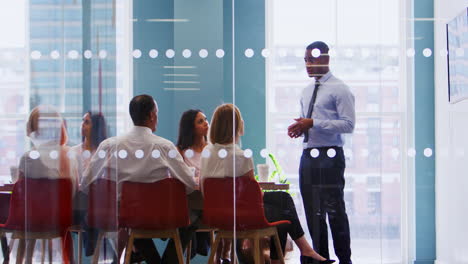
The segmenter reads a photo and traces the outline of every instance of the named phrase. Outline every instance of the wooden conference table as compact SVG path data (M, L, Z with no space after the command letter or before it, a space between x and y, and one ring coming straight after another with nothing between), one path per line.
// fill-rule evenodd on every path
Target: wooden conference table
M283 184L272 182L259 182L259 184L262 190L289 190L289 184Z

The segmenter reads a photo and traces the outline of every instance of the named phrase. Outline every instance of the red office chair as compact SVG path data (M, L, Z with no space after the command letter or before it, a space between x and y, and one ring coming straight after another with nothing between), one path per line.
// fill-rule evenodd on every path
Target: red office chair
M11 193L3 192L1 193L0 194L0 223L4 223L7 221L8 217L9 210L10 204ZM7 239L4 233L0 230L0 240L2 252L3 258L4 256L4 261L5 263L9 261L9 251L7 241Z
M183 264L183 252L179 236L178 227L189 226L189 219L186 193L184 185L178 179L171 178L151 183L122 182L121 198L119 210L119 227L130 228L130 236L127 245L125 263L129 263L134 239L137 238L170 238L174 239L178 257L179 264Z
M100 248L104 239L111 233L118 231L118 224L117 205L118 201L117 194L117 184L115 181L104 179L98 179L90 185L88 195L88 226L99 230L99 233L93 257L93 263L97 264L99 260Z
M273 237L280 261L284 264L282 251L277 232L276 226L282 224L291 224L288 220L269 223L264 216L263 199L261 190L257 182L253 179L246 176L234 178L230 177L222 178L211 178L205 179L203 184L204 198L203 222L207 225L219 229L209 259L210 264L214 263L214 256L221 238L234 239L233 229L236 229L235 238L249 238L254 240L254 255L256 264L263 263L263 257L260 251L260 239L267 236ZM234 181L235 183L235 209L234 206Z
M28 246L27 259L31 260L36 239L43 239L42 256L44 260L45 252L45 240L49 241L49 260L52 258L51 240L55 238L62 238L63 263L69 263L71 258L71 238L67 232L72 220L72 182L68 179L28 179L22 178L14 186L10 202L8 218L5 224L1 224L0 227L4 232L12 232L12 239L19 239L19 245L17 255L17 259L22 260L24 256L25 244L25 240L28 239Z

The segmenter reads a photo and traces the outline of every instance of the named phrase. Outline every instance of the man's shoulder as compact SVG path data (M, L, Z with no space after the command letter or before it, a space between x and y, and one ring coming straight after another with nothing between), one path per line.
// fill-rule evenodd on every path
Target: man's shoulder
M172 148L176 147L174 145L171 141L167 139L157 135L152 134L148 136L148 139L152 144L157 145L163 148Z
M342 94L342 93L346 94L351 93L351 89L350 88L344 81L337 77L333 75L332 74L327 82L328 85L332 85L334 87L334 91L339 93Z
M115 137L110 137L102 141L100 144L101 147L106 147L112 145L114 145L119 142L119 137L117 136L113 136Z
M342 86L347 87L346 83L343 80L336 76L332 74L331 74L328 80L327 79L327 84L332 85Z

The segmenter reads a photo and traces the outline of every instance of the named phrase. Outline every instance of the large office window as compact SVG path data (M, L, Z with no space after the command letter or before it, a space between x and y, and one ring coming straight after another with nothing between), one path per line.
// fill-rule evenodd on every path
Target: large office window
M286 129L299 114L299 99L303 88L312 81L307 76L303 59L305 47L313 41L320 40L327 42L331 47L331 71L348 85L355 96L356 104L356 125L353 135L346 135L345 154L347 160L345 197L351 232L353 259L360 263L396 263L401 261L402 222L401 207L401 182L405 173L400 153L405 153L402 143L406 135L403 129L405 120L405 86L401 84L404 59L400 57L401 49L400 18L404 17L399 1L370 0L336 1L297 0L293 1L268 1L267 10L267 46L273 55L267 59L267 146L269 151L276 154L294 188L296 204L303 215L302 202L298 187L298 170L302 144L302 140L293 140L287 137Z
M4 25L9 25L0 28L0 33L3 37L0 40L0 92L2 96L0 98L0 122L3 124L0 127L0 185L11 181L10 175L15 174L17 162L24 151L25 146L25 123L24 121L29 110L28 91L28 67L29 63L28 48L28 43L26 39L26 31L27 27L26 18L26 9L27 1L18 1L13 5L4 1L0 5L0 22Z

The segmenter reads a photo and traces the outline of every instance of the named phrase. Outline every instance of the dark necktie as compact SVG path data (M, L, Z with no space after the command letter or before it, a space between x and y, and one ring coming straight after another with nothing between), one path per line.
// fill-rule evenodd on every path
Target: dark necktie
M317 92L320 85L320 82L318 81L316 81L313 93L311 100L309 104L309 106L307 114L308 115L304 118L311 118L313 110L317 95ZM304 133L304 143L308 141L308 131L307 129Z

